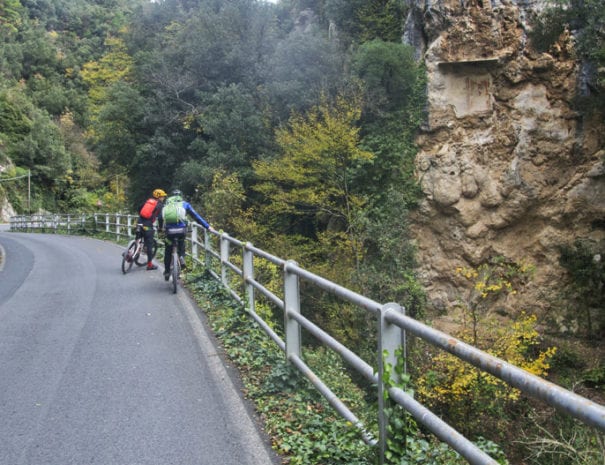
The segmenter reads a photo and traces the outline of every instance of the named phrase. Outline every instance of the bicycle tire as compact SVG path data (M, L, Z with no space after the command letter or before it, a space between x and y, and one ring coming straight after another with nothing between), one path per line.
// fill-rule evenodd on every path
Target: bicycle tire
M122 253L122 262L121 267L123 274L126 274L132 267L137 248L136 240L132 240L128 245L126 250Z
M171 273L172 281L172 290L173 294L177 294L178 284L178 279L180 268L180 263L178 259L176 251L174 251L172 255ZM176 245L175 243L175 247L176 249Z

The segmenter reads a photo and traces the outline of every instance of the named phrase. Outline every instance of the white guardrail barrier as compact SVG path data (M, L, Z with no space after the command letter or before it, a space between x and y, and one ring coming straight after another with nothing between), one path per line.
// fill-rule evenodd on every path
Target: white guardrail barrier
M194 223L188 236L191 255L196 262L208 269L213 276L222 283L234 299L246 308L247 312L285 354L288 361L300 371L321 393L338 413L357 428L365 442L380 448L381 463L383 463L386 445L387 425L384 410L384 391L388 390L389 396L442 441L448 444L473 465L497 465L496 461L399 387L387 387L383 381L386 363L395 366L397 362L396 353L405 354L407 332L500 379L523 392L605 433L605 407L489 354L405 315L405 310L396 303L379 303L303 269L294 261L282 259L232 237L225 233L210 233ZM375 361L376 369L304 316L301 306L300 281L319 288L344 301L362 308L375 317L378 337ZM303 361L302 329L337 353L354 369L377 388L379 436L376 440L355 415ZM119 240L132 238L137 216L125 214L48 214L11 217L10 231L32 231L91 234L104 233ZM255 279L255 260L265 260L283 270L283 292L278 296ZM261 297L282 310L284 320L283 339L255 311L255 305ZM388 370L392 376L397 376L394 370ZM390 386L397 385L398 380L394 379Z

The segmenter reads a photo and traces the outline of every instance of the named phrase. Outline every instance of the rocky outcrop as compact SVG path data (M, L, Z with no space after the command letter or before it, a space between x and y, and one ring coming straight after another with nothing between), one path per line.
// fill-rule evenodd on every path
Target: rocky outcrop
M16 215L16 213L6 197L0 195L0 223L8 223L11 217Z
M525 311L549 313L554 322L564 273L558 263L560 246L569 244L579 237L605 242L605 169L603 165L605 133L601 118L591 119L572 110L577 87L579 66L574 57L572 36L565 36L547 53L535 53L527 37L531 17L537 8L537 1L429 1L415 2L406 25L404 39L413 44L425 61L428 72L428 115L426 127L418 138L417 176L425 196L413 220L413 232L419 252L419 274L427 289L433 308L448 309L456 302L465 283L454 273L457 267L477 267L491 257L502 256L512 260L532 262L537 268L530 286L508 303L508 312Z

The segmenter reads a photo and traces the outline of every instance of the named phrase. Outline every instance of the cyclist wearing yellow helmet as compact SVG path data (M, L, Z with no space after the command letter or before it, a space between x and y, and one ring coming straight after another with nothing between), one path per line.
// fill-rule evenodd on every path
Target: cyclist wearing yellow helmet
M168 197L167 196L166 192L163 190L158 188L153 191L153 197L157 199L164 198Z
M163 203L167 196L165 191L159 188L152 191L152 197L143 204L139 210L139 217L137 226L137 230L143 235L148 258L146 270L156 270L157 266L153 262L154 224L157 218L159 229L162 229L163 225L162 213Z

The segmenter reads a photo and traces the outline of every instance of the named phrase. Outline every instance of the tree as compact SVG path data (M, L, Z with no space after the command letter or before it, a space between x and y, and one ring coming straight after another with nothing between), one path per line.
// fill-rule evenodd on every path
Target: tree
M397 111L402 110L414 102L417 97L416 87L422 74L419 66L416 62L413 48L400 43L391 43L377 39L361 44L353 56L352 64L353 72L364 83L366 95L365 101L370 105L367 110L375 114Z
M32 122L25 113L22 106L24 103L21 98L16 98L17 90L12 91L8 90L4 90L0 92L0 137L5 138L9 141L19 140L26 136L31 130Z
M93 137L95 152L106 167L119 166L128 168L132 166L133 155L136 151L141 138L140 131L143 125L144 113L143 100L136 89L131 85L125 82L119 82L103 90L106 96L104 104L98 108L96 117L92 124L90 133Z
M267 83L266 87L273 110L274 118L280 123L288 118L292 112L297 113L303 113L318 103L322 94L335 96L343 84L343 72L345 57L339 48L338 43L330 40L313 25L310 31L295 29L289 33L287 37L277 43L274 54L270 57L265 71Z
M196 170L200 176L196 183L204 187L209 187L217 171L235 172L246 185L250 185L252 173L251 163L261 154L273 151L271 144L272 133L261 101L241 84L232 84L201 95L200 100L201 109L199 115L191 115L185 123L196 132L196 137L189 147L190 160L203 166L203 169Z
M35 184L40 191L49 188L53 188L66 172L72 168L70 155L66 150L61 133L57 127L46 112L33 108L28 116L32 120L30 132L24 137L11 145L7 151L8 155L17 165L31 169L32 174Z
M407 10L404 0L324 0L324 20L335 22L339 37L346 36L346 42L352 41L356 43L361 43L377 39L390 42L401 42L402 30Z
M359 164L371 160L374 155L359 148L359 128L355 125L361 114L360 103L355 100L347 100L341 96L331 106L325 98L305 115L294 115L290 118L288 126L277 130L276 139L283 152L277 159L254 162L254 170L260 182L254 188L266 197L263 213L267 221L273 222L282 232L298 232L311 238L317 238L327 247L334 247L334 251L346 249L340 258L348 256L357 262L361 253L357 229L357 219L365 200L355 192L357 187L351 184L352 175ZM293 230L292 221L298 224Z
M21 7L19 0L0 0L0 32L5 33L9 33L16 32L21 19L20 15Z
M143 117L142 104L137 91L130 83L133 79L133 72L134 62L127 50L124 42L121 38L107 37L106 42L108 50L99 60L85 63L81 72L82 78L89 88L88 94L90 102L91 124L89 128L89 135L101 161L108 166L121 166L126 167L130 165L137 148L137 130Z
M89 96L94 107L100 107L107 99L107 89L113 84L122 81L128 82L132 77L133 67L133 60L127 50L123 39L112 37L108 37L105 42L108 50L100 60L85 63L81 72L81 76L89 87Z

